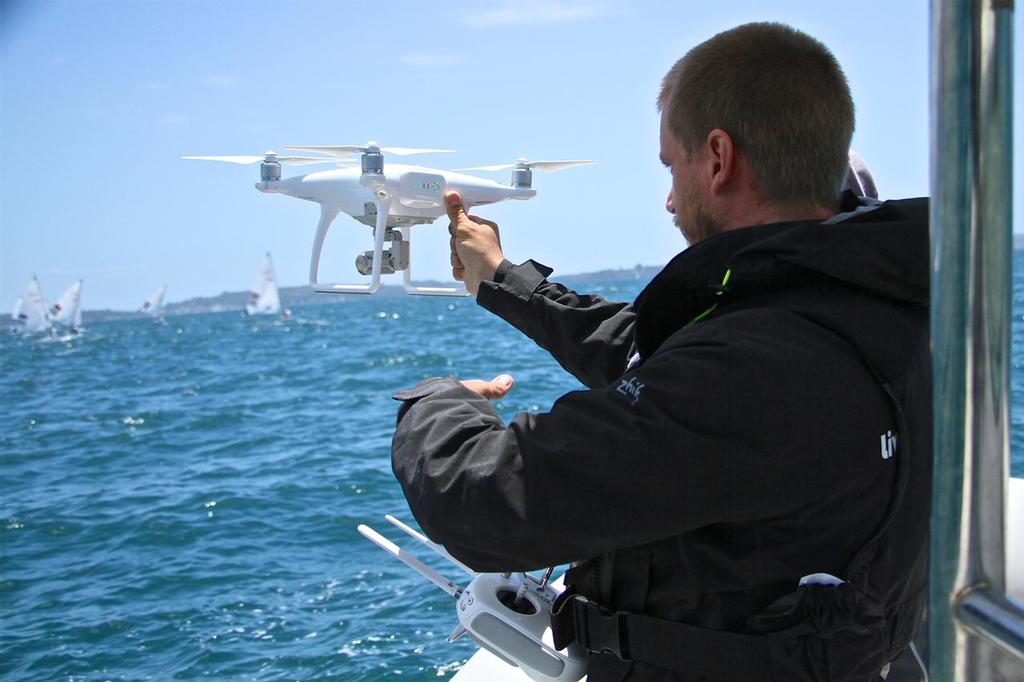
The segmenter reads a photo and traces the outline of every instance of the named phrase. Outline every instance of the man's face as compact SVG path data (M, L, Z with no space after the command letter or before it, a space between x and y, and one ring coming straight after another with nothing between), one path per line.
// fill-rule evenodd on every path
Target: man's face
M706 204L702 196L703 187L699 180L699 158L691 158L668 128L664 110L661 117L660 138L660 155L662 163L669 169L672 175L672 187L666 202L666 209L674 215L674 223L681 231L688 244L694 244L721 230L718 224L707 212Z

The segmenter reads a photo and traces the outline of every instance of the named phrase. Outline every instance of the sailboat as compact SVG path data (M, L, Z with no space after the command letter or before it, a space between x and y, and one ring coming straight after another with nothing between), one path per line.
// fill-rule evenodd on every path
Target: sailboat
M269 251L265 257L260 272L260 281L251 293L249 301L246 305L245 311L246 315L276 315L282 312L275 271ZM286 308L283 315L287 317L289 313Z
M49 311L50 320L58 327L68 327L73 334L82 331L81 296L82 279L80 279L67 289Z
M164 297L168 286L164 285L148 297L138 311L150 317L151 317L156 324L163 324L164 320L162 314Z
M12 315L15 331L21 333L36 333L48 331L52 328L45 303L43 299L37 278L33 276L28 285L25 292L15 305Z
M16 301L12 310L10 317L12 323L17 324L23 305L23 298L19 297Z

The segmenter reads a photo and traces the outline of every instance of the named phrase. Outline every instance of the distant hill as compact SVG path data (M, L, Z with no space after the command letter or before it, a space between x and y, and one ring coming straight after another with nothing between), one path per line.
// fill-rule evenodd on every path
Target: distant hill
M215 296L198 297L179 302L165 304L164 315L169 316L209 313L243 309L250 296L249 291L224 292ZM616 269L556 277L558 281L574 286L580 286L590 282L599 282L603 283L642 280L650 280L663 266L649 266L637 265L632 268ZM317 294L306 285L279 288L283 307L294 307L335 303L345 303L350 296ZM143 316L137 312L102 309L83 311L83 322L139 318ZM405 295L402 285L383 285L375 296L392 297ZM440 282L424 281L426 286L443 286Z
M175 303L168 303L165 307L165 315L181 315L217 312L228 310L242 310L250 295L248 291L224 292L216 296L198 297ZM556 275L557 281L578 287L594 281L603 283L651 279L663 266L646 266L638 264L632 268L614 269L571 275ZM282 304L286 307L332 303L344 303L349 297L344 295L334 296L314 293L306 285L280 288ZM84 322L135 318L142 317L136 311L98 310L88 310L83 313ZM401 285L383 285L377 296L391 297L405 295ZM1024 250L1024 233L1013 233L1013 250ZM427 281L426 285L443 285L443 283Z

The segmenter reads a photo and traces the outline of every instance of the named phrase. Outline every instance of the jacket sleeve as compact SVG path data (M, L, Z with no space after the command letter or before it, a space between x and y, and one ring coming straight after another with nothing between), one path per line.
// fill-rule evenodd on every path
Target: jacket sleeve
M803 410L804 405L786 405L780 397L776 410L765 409L763 395L784 396L787 367L766 375L763 356L709 340L660 351L609 387L568 393L557 401L548 414L519 414L506 428L489 403L453 379L435 379L395 396L403 401L392 446L392 464L413 513L425 533L477 571L531 570L593 556L613 549L652 542L714 523L739 523L786 513L819 495L823 486L843 485L842 477L822 481L821 467L809 466L806 456L820 452L795 432L778 424L779 410Z
M630 304L607 301L595 296L578 294L559 284L548 282L546 278L552 270L530 259L516 267L507 261L501 263L493 281L482 281L476 300L480 305L513 325L550 353L559 364L586 386L593 388L606 386L621 375L633 350L633 327L636 315Z

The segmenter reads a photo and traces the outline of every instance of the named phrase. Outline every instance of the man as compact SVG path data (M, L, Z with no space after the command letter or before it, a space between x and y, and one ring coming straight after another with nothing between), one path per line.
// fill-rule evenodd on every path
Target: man
M854 109L844 75L828 49L809 36L779 24L748 24L720 34L691 50L667 73L660 94L662 160L673 176L667 207L691 246L663 269L631 306L579 295L545 279L551 270L531 261L515 266L503 259L496 225L464 213L457 193L448 196L453 235L453 272L482 305L529 335L589 388L562 396L547 414L518 415L506 428L488 401L511 388L510 378L472 382L436 378L395 396L403 402L393 443L393 466L420 526L455 556L478 570L522 570L573 562L553 623L558 644L574 642L588 651L588 680L877 680L913 637L924 605L931 452L927 205L924 199L859 205L848 192L842 197Z

